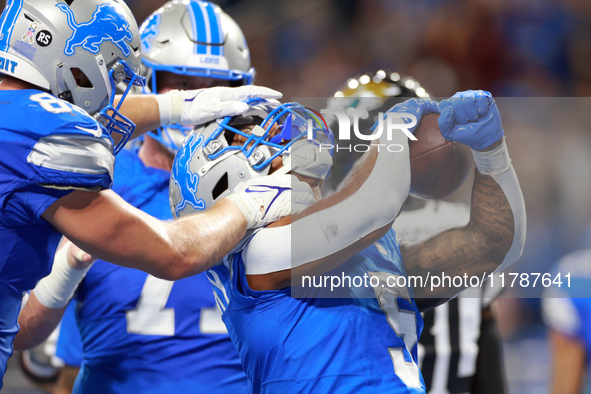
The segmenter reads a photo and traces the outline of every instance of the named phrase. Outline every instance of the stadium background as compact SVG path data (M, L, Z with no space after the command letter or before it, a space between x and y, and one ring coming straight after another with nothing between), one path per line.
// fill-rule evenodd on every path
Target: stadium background
M521 97L520 103L536 105L531 97L549 98L550 102L569 103L579 108L558 119L546 119L533 122L520 116L520 106L513 107L511 113L502 112L512 158L522 186L528 210L528 239L518 269L523 272L544 272L549 270L560 256L581 246L591 246L591 118L589 114L591 86L591 3L586 0L286 0L228 0L217 2L243 29L251 51L252 62L257 71L256 83L282 91L286 99L293 97L328 97L351 76L370 70L389 68L415 77L432 96L446 97L459 90L482 89L491 91L495 97ZM540 317L539 292L526 289L507 289L496 302L510 393L542 393L547 391L549 359L545 328ZM4 393L41 393L28 385L16 367L12 358L5 382ZM159 0L128 0L139 23L165 1ZM464 200L469 191L461 189L452 199Z

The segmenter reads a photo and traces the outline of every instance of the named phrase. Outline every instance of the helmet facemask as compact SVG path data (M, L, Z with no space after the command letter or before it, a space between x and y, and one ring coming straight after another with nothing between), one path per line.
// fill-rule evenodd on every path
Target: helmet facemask
M111 134L117 133L122 135L121 139L114 148L114 153L117 154L125 145L134 132L136 126L131 120L123 115L120 111L121 105L134 86L142 87L145 86L145 78L137 75L125 61L118 61L109 71L110 95L108 104L97 113L95 117ZM115 92L118 85L125 87L123 92L117 104L114 104Z
M181 216L211 207L216 201L231 193L236 185L251 178L263 176L271 173L284 174L290 171L318 179L324 179L329 172L332 158L333 135L321 116L297 103L282 104L260 99L254 99L249 102L250 109L242 115L220 119L199 128L189 135L178 152L173 165L170 187L170 198L171 208L175 216Z
M258 171L269 166L278 156L283 158L283 166L278 173L286 173L291 171L322 180L327 176L330 169L334 137L321 116L313 111L297 103L278 104L264 100L255 99L250 102L251 108L243 115L236 117L226 117L220 122L216 131L204 142L205 150L209 152L209 158L213 160L233 150L238 150L246 157L253 168ZM235 127L257 118L263 120L258 124L254 124L248 131ZM228 143L228 147L213 142L224 132ZM237 139L239 144L233 143Z

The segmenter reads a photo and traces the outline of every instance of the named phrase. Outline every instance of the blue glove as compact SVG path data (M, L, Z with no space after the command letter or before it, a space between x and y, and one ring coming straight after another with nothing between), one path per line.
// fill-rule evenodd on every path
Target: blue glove
M438 104L436 101L430 100L413 98L397 104L387 111L384 115L384 122L389 112L402 113L406 113L414 115L417 120L414 126L408 128L409 132L414 133L423 115L430 113L439 113ZM402 118L406 124L411 123L411 118ZM371 128L372 132L377 127L378 123L377 121Z
M441 113L438 122L441 133L446 140L459 142L469 146L475 150L482 150L489 147L503 137L504 133L502 126L501 117L493 97L489 92L469 90L463 92L459 92L450 98L439 102L439 109Z

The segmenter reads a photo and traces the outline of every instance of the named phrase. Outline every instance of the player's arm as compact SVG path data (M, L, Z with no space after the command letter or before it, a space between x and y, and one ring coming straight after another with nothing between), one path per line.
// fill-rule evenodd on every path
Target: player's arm
M79 247L96 257L118 265L142 270L163 279L176 280L205 271L232 250L244 236L247 229L259 227L290 213L292 193L298 199L313 199L310 187L300 188L300 183L292 180L290 175L276 176L272 175L257 179L257 184L282 185L287 191L277 196L273 193L251 193L241 190L219 201L209 211L170 221L161 221L130 205L111 190L93 192L76 190L58 199L45 210L42 216Z
M304 211L259 232L250 242L242 254L245 263L248 283L255 290L267 290L280 289L299 284L303 276L318 275L337 267L354 254L364 249L385 235L399 211L408 194L410 185L410 167L408 155L408 137L398 130L393 132L390 140L386 140L385 133L355 165L343 187L337 192L313 205ZM423 114L437 111L437 102L413 99L397 105L392 111L410 113L415 116L417 125ZM383 147L389 144L399 144L404 148L399 152L390 152Z
M19 351L32 348L42 343L53 331L58 325L64 313L66 306L58 308L48 308L39 302L34 293L32 291L28 300L21 312L18 319L20 329L15 338L13 344L14 350Z
M431 275L437 275L443 272L450 277L464 275L481 277L483 272L491 273L496 271L512 244L514 233L514 221L510 206L502 190L493 178L476 171L474 181L471 200L470 220L467 226L448 230L428 240L412 245L401 244L401 253L409 276L418 275L426 280ZM421 310L435 306L452 297L464 288L441 287L439 292L431 293L429 283L415 289L416 301Z
M47 208L42 216L76 244L69 249L79 247L86 251L85 260L93 256L119 265L142 270L159 277L174 280L202 272L222 259L244 236L246 229L275 220L288 213L291 206L291 191L278 196L274 194L237 192L221 200L205 213L192 215L174 221L164 222L156 219L127 203L111 190L103 190L99 192L74 191L59 199ZM33 291L19 318L21 331L15 341L15 348L29 348L43 341L59 323L67 304L86 272L75 269L78 252L66 252L63 247L56 255L51 274L40 281ZM281 185L286 189L294 186L299 200L313 199L310 188L298 189L298 184L288 175L277 177L272 176L256 179L257 184Z
M518 181L508 156L499 112L491 96L482 92L468 92L444 101L440 105L442 112L439 122L440 129L446 139L464 143L472 147L477 167L475 174L471 200L470 222L464 227L448 230L416 245L401 245L401 252L409 275L421 276L425 280L430 276L439 275L443 272L448 276L478 276L481 280L483 272L489 274L499 269L503 269L514 262L520 257L525 239L525 205ZM416 303L423 310L433 307L456 295L462 288L440 287L434 292L430 292L430 285L415 288Z
M204 89L184 91L175 90L164 94L154 95L127 95L120 108L121 113L137 125L132 138L138 137L146 132L154 130L163 125L179 123L185 125L199 125L224 116L236 115L242 113L249 108L243 101L253 98L279 99L283 94L271 89L253 85L234 88L222 87L215 87ZM117 142L121 135L113 134L113 139ZM114 100L118 104L118 96Z
M206 213L194 215L174 221L164 222L156 219L129 204L111 190L104 190L97 192L75 191L57 200L41 215L77 245L92 255L118 265L139 269L161 278L175 280L204 271L218 261L236 245L244 235L247 228L247 221L241 209L233 202L227 199L222 200Z
M41 280L31 292L28 299L19 315L18 321L20 329L15 338L13 345L15 350L23 350L32 348L43 342L53 331L57 327L61 320L67 305L82 280L92 265L94 259L68 240L64 239L55 256L52 271L49 275Z
M342 231L338 232L340 245L333 245L324 235L315 233L319 230L326 233L330 238L331 232L326 230L331 223L330 218L334 215L343 220L347 219L346 213L332 212L319 219L327 225L319 227L315 220L317 216L347 200L351 202L355 200L354 195L365 185L366 189L371 189L368 179L373 169L377 167L378 150L374 146L359 160L351 171L348 181L341 190L322 200L300 213L280 220L263 229L252 239L243 253L243 257L247 263L247 279L250 287L255 290L273 290L285 288L294 285L296 276L317 275L336 267L352 255L383 236L388 230L397 212L393 205L389 216L387 206L382 206L384 209L382 219L385 223L374 229L357 228L347 231L348 235L344 235ZM348 225L354 225L356 220L351 220L342 226L333 222L332 224L343 230ZM306 245L306 248L292 249L292 245ZM266 265L273 267L270 272L265 272ZM403 169L397 174L405 174ZM311 219L310 223L304 222Z

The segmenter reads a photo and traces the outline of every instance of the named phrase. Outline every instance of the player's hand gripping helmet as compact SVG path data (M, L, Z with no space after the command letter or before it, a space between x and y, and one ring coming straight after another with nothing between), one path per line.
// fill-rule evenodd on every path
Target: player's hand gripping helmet
M8 0L0 19L0 72L32 84L80 107L95 117L111 132L119 132L124 136L115 149L117 153L133 132L135 125L118 111L123 99L116 108L113 104L116 84L127 83L126 95L132 85L143 85L144 79L138 76L141 58L139 31L133 15L123 0Z
M164 71L182 75L195 76L228 81L229 86L251 85L256 71L251 66L249 49L243 34L237 23L218 6L207 1L191 0L173 0L164 4L161 8L150 15L142 24L140 30L143 54L142 63L150 92L158 92L158 71ZM192 129L178 125L160 128L150 135L166 146L172 151L176 153L186 135Z
M333 135L321 116L297 103L280 103L257 99L249 102L250 108L244 115L223 118L198 128L188 136L176 155L173 165L170 183L170 200L171 208L174 218L210 208L217 200L231 193L237 184L252 178L269 174L274 160L278 158L282 160L275 174L284 174L290 171L317 179L325 179L331 167L332 159Z

